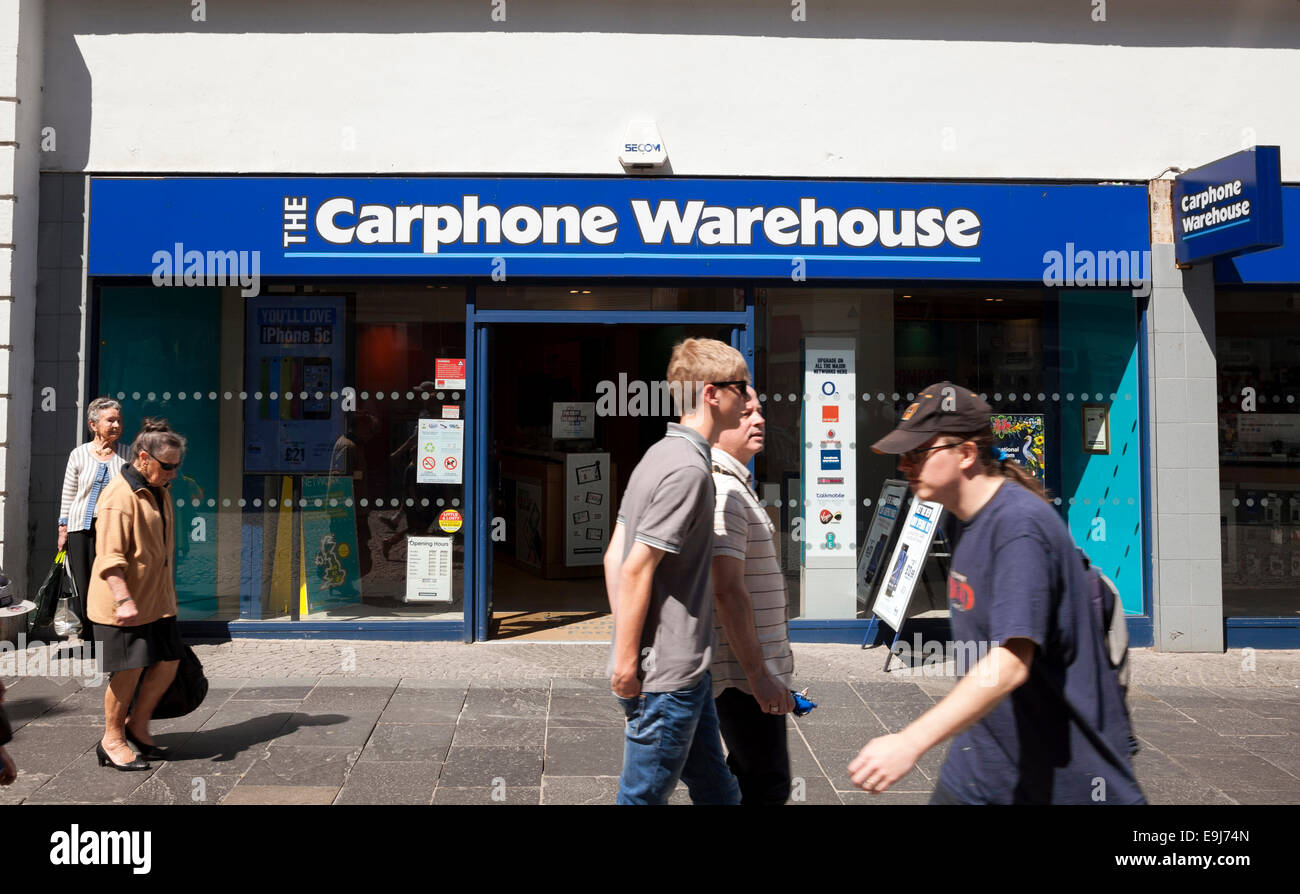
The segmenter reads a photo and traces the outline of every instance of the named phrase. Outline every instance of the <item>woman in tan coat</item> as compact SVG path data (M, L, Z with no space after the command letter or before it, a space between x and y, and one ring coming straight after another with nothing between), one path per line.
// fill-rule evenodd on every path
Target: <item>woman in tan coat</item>
M132 461L103 491L97 503L96 552L88 595L88 614L94 623L105 671L111 674L105 697L105 734L96 748L100 765L123 770L148 770L150 760L166 760L167 751L155 745L148 731L151 714L174 678L183 648L177 626L177 600L174 582L175 529L172 503L168 489L184 456L186 441L163 420L146 419L131 448ZM127 741L142 753L138 759ZM136 704L127 718L133 696Z

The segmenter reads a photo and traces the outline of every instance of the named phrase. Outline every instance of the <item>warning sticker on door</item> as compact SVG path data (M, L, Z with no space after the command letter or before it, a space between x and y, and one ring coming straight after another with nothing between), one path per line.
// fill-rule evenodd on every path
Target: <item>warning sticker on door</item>
M418 484L448 483L453 484L462 484L464 420L454 419L420 419L417 440L419 454L416 471Z

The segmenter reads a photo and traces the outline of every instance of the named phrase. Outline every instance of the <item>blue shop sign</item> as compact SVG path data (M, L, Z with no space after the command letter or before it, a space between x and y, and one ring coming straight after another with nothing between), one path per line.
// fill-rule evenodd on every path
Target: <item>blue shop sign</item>
M799 281L862 278L1033 281L1055 284L1063 255L1135 256L1149 248L1145 186L617 178L92 178L89 271L94 276L155 276L169 272L179 281L213 267L209 256L256 269L260 276L337 276L612 277L751 277Z
M1220 256L1232 256L1282 245L1282 197L1280 177L1280 152L1277 146L1257 146L1184 173L1175 180L1172 193L1177 263L1188 264Z
M1227 284L1269 284L1292 285L1300 282L1300 237L1293 234L1293 238L1278 247L1235 257L1219 257L1214 262L1216 282ZM1282 188L1282 209L1284 233L1300 234L1300 186L1288 185Z

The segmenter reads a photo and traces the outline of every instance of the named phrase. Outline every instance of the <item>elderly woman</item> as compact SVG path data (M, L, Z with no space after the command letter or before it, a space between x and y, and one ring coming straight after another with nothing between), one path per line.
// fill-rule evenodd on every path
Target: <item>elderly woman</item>
M87 617L86 606L87 591L95 547L94 522L98 498L104 489L130 459L127 448L119 443L123 428L121 404L111 398L101 397L91 401L87 410L87 422L94 439L73 449L69 455L63 484L58 533L58 550L67 549L67 564L76 588L77 598L74 610L82 623L82 640L93 648L95 637L92 623Z
M104 671L111 674L105 697L105 733L97 748L99 764L122 770L148 770L150 760L166 760L167 750L156 746L148 732L152 713L174 678L183 648L177 625L177 598L174 584L175 522L168 486L177 474L187 442L163 420L146 419L132 446L131 461L100 495L95 559L89 589L89 616L96 625ZM142 754L138 759L127 743L131 742Z

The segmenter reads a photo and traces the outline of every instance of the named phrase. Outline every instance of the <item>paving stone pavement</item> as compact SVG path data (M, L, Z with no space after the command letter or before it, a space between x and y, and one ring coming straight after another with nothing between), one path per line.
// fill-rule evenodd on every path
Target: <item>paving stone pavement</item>
M16 732L9 749L21 770L16 784L0 789L0 803L303 804L613 804L622 753L622 716L604 678L605 645L522 643L457 644L354 641L240 640L195 645L212 687L202 708L185 718L155 722L153 732L174 757L144 772L126 773L98 767L93 749L102 731L103 686L90 668L56 660L49 646L0 653L0 677L9 689L4 702ZM1300 804L1300 651L1235 650L1222 654L1177 654L1132 650L1133 680L1129 701L1142 749L1134 761L1139 780L1152 804ZM951 667L935 663L883 673L884 651L847 645L795 644L797 686L808 687L819 708L791 722L792 804L907 804L927 801L943 759L942 749L926 755L913 772L885 795L870 796L851 788L845 766L870 737L899 729L952 689ZM681 787L673 803L690 803Z

